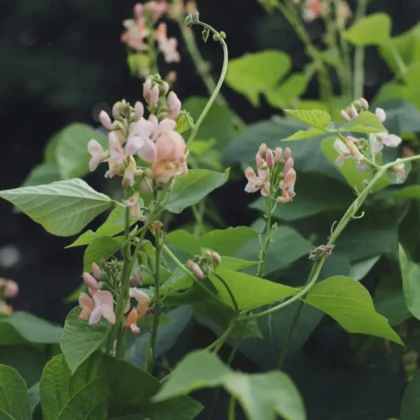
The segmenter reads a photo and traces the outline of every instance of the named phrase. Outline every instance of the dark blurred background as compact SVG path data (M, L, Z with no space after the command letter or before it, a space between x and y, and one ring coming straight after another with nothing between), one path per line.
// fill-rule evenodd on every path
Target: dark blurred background
M125 48L120 41L123 20L131 17L134 0L0 0L0 119L2 152L0 156L0 190L19 187L32 167L41 161L44 146L52 134L67 124L77 121L97 125L97 115L100 109L123 97L132 101L139 99L141 94L141 82L130 75L126 62ZM15 308L28 311L56 322L62 322L69 308L62 300L80 284L83 248L63 249L72 239L50 236L38 225L22 214L13 213L10 205L3 200L0 204L0 277L11 277L19 283L21 290L19 298L12 303ZM268 16L256 0L197 0L202 19L227 33L231 57L268 48L283 50L291 55L296 69L302 68L306 61L303 49L287 22L278 14ZM372 0L368 12L383 10L393 17L393 34L401 33L420 21L420 0ZM175 89L182 100L192 95L207 95L181 42L182 61L176 68L179 75ZM381 83L390 79L391 73L373 50L367 54L366 97L372 97ZM224 93L234 109L245 121L252 122L269 117L276 111L263 104L262 109L254 109L244 98L225 88ZM217 43L200 44L202 54L212 63L216 76L221 64L221 52ZM228 206L237 203L231 186L229 192L220 192L226 217L232 214ZM322 32L322 23L315 22L308 25L312 36L318 43ZM97 189L101 189L102 179L94 174L87 181ZM231 226L249 222L236 216L227 221ZM309 99L317 96L317 87L312 85L306 95ZM178 27L169 25L170 35L179 35ZM242 195L243 184L235 192Z

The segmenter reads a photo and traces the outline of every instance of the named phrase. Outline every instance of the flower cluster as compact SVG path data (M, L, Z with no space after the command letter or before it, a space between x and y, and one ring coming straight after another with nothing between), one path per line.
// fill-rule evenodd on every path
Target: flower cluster
M106 281L101 282L104 278L101 270L97 264L92 263L92 274L86 272L83 276L83 281L88 287L89 294L82 292L79 296L79 305L82 310L78 320L84 320L88 319L89 324L96 324L103 318L111 324L115 324L116 320L116 316L114 310L114 295L108 290L101 290ZM137 301L137 306L132 308L129 300L124 312L126 315L126 320L124 324L124 328L131 331L135 334L139 334L140 330L136 322L145 318L149 310L150 297L145 293L135 287L130 287L129 296Z
M137 180L141 181L146 178L150 178L162 184L166 183L175 176L187 173L188 169L186 159L186 146L183 137L175 131L177 119L181 110L181 103L176 94L171 91L167 96L168 84L156 76L150 76L144 84L143 94L147 102L150 113L148 119L144 117L145 111L142 102L137 102L133 108L124 100L115 104L112 111L114 122L105 111L101 111L99 118L104 128L109 132L108 136L109 150L105 151L100 143L96 140L91 140L88 144L88 150L91 155L89 167L91 171L95 170L101 162L108 162L109 169L104 176L108 177L123 176L123 187L134 186ZM135 156L137 156L143 161L151 164L151 167L141 169L137 167ZM125 204L129 207L135 208L139 197L134 196Z
M11 306L5 302L5 299L13 299L18 295L19 291L19 287L17 283L12 280L0 278L0 314L5 315L10 315L13 310Z
M340 139L336 139L334 143L334 148L340 154L336 160L337 165L342 166L345 160L352 158L356 160L356 168L360 171L366 171L371 169L367 164L365 156L369 153L375 157L381 153L385 146L390 147L397 147L401 144L402 139L395 135L385 132L381 133L369 134L369 143L364 139L359 139L349 136L346 139L346 143ZM363 112L369 110L369 104L366 99L362 98L357 100L350 106L346 109L340 112L344 120L349 121L358 116ZM405 173L404 168L398 168L398 164L394 169L399 183L405 179ZM386 112L380 108L376 108L375 113L378 118L382 123L386 121Z
M200 280L202 280L213 272L216 266L221 264L221 257L216 251L207 250L201 255L197 256L192 260L188 260L186 266L190 269L194 276Z
M306 22L310 22L326 15L331 12L331 7L334 0L293 0L294 5L302 5L302 17ZM350 18L352 14L349 5L346 1L340 1L337 12L339 14L338 18L345 22Z
M296 179L296 172L294 168L294 161L291 155L291 150L288 148L285 149L284 154L282 148L277 148L273 151L264 144L262 144L259 149L256 155L256 159L257 175L252 167L248 167L244 172L248 182L244 190L249 193L260 191L262 196L268 196L272 194L276 195L279 188L282 191L281 196L277 197L277 203L284 203L291 202L296 194L294 190Z

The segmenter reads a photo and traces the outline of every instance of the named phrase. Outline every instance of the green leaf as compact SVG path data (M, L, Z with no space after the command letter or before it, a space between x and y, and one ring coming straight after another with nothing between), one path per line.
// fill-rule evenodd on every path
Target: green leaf
M0 319L0 332L1 340L0 345L11 345L32 343L37 344L54 344L59 343L62 331L61 327L53 325L44 320L24 312L18 311L13 313L10 317Z
M28 389L29 398L30 402L31 411L33 414L35 410L40 402L40 382L38 382Z
M0 418L5 419L9 418L15 420L28 420L32 418L31 413L28 392L25 382L22 378L16 371L16 370L8 366L0 365Z
M41 224L48 232L58 236L70 236L76 234L98 215L111 206L112 202L110 198L93 190L90 186L80 179L75 179L71 180L55 182L51 184L38 186L26 187L9 190L0 191L0 196L10 202L36 222Z
M376 115L368 111L364 111L356 117L346 122L340 127L340 131L344 132L367 133L380 133L387 132L387 130L380 121Z
M204 351L195 351L184 357L171 374L160 392L154 397L154 401L162 401L203 388L213 388L221 385L238 400L248 417L254 420L270 420L275 418L276 414L281 416L286 420L302 420L306 419L303 403L299 394L293 383L287 375L281 372L271 372L263 374L255 374L251 375L233 371L214 354Z
M181 134L187 131L191 128L187 117L186 112L181 112L177 120L177 122L175 130L176 131Z
M215 140L194 140L193 144L192 142L189 149L192 154L195 155L200 156L204 154L210 150L216 144Z
M416 200L420 199L420 185L411 185L402 188L397 191L393 194L393 198L398 199L407 199Z
M226 146L236 133L235 124L235 114L227 106L214 103L210 109L206 117L200 127L197 134L197 139L213 139L216 141L215 148L219 150ZM209 98L191 97L183 102L183 106L190 114L194 121L196 121L207 104ZM217 124L213 123L217 120ZM195 141L191 144L194 145Z
M136 416L141 419L160 420L175 420L179 418L191 420L201 411L201 405L186 396L182 396L167 403L154 404L150 402L150 398L160 389L161 385L157 380L147 373L122 360L96 352L72 374L62 355L56 357L49 362L44 370L40 388L41 394L41 402L44 420L52 420L68 418L77 420L91 418L103 419L108 418L117 418L127 416Z
M304 93L306 89L308 84L308 80L306 76L300 73L296 73L289 76L285 81L271 89L267 89L264 94L269 104L274 107L280 108L284 108L290 105L293 100L300 97Z
M91 272L92 263L96 263L98 264L103 260L107 260L115 254L121 247L124 240L124 236L120 239L103 236L98 236L100 237L95 237L86 249L84 256L83 268L84 272Z
M279 81L288 73L291 67L291 61L289 56L284 52L272 50L267 50L260 52L247 54L241 57L229 61L228 70L225 81L231 88L247 97L254 106L259 106L259 94L270 88L274 88Z
M295 261L304 256L307 256L314 247L310 242L305 239L295 230L289 227L284 226L280 226L277 231L271 243L266 259L264 274L266 276L278 270L285 268ZM260 245L258 237L254 237L247 241L247 242L236 256L245 260L255 261L259 261Z
M81 308L77 307L71 310L67 316L64 327L60 345L62 351L68 365L73 374L81 364L88 359L90 355L102 346L112 326L107 321L103 319L97 324L90 325L87 320L79 320L78 318L81 312Z
M312 127L305 131L301 130L297 132L285 139L285 141L291 141L306 140L315 138L321 136L325 134L325 131L318 128L316 128Z
M348 277L342 276L333 276L316 284L309 292L306 299L306 303L315 307L326 313L334 319L348 332L366 334L387 339L402 345L404 345L400 338L390 326L385 318L376 312L369 292L357 281Z
M240 310L251 310L258 307L276 302L281 301L298 293L300 289L272 282L263 278L249 275L244 273L234 271L220 267L215 271L228 285L238 305ZM226 288L220 280L214 276L209 276L219 295L229 306L233 307L232 300Z
M256 232L250 228L242 226L243 227L230 228L223 230L214 230L200 237L197 237L184 230L177 230L170 233L167 237L168 243L174 245L178 248L184 250L193 255L201 253L202 249L210 249L217 252L223 256L235 256L245 242L256 235Z
M202 169L197 169L195 170L190 170L186 176L181 176L177 177L173 188L171 197L166 207L168 211L178 214L182 212L186 208L199 202L214 190L218 188L227 182L229 175L229 168L223 173L214 172Z
M420 409L420 371L417 371L413 378L407 387L403 396L401 408L401 420L417 420Z
M374 13L359 20L343 33L344 37L354 45L360 46L379 45L383 44L389 39L391 31L391 18L386 13Z
M410 259L404 249L400 244L399 249L399 254L400 264L404 294L407 306L410 312L418 319L420 319L420 284L419 280L420 276L420 264L417 264Z
M33 168L22 184L22 187L42 185L61 180L61 177L59 171L58 165L55 163L41 163Z
M376 256L371 257L354 263L351 267L350 274L349 272L349 277L359 281L363 279L376 264L379 260L381 256L380 255L376 255Z
M331 116L327 112L320 110L296 110L284 109L285 113L294 117L299 120L304 122L312 127L316 128L323 131L327 130L331 121Z
M74 123L61 130L57 135L57 140L55 152L57 162L62 179L81 178L89 173L89 165L90 155L87 149L87 144L91 139L95 139L103 145L101 146L106 146L106 139L96 130L86 124L78 123Z
M234 271L239 271L249 267L254 266L258 264L258 261L249 261L233 257L224 256L223 255L222 260L220 267L224 269L228 269Z

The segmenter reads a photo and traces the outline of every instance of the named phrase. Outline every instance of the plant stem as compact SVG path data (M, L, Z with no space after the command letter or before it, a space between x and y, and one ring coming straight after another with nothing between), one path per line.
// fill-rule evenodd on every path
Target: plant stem
M393 162L388 163L380 168L371 181L366 187L358 196L348 209L338 224L331 236L326 246L331 246L335 244L338 238L343 231L354 217L378 180L389 170L395 165L408 163L416 160L420 160L420 154ZM310 290L315 285L325 261L324 257L319 257L314 263L307 284L300 292L293 296L288 300L280 304L259 313L247 315L243 315L237 318L237 322L258 318L272 313L292 304L292 303L302 299Z
M227 72L229 56L228 55L228 48L226 43L221 37L218 31L209 25L200 21L194 22L200 25L214 34L214 35L219 37L219 41L222 46L223 50L223 64L221 74L209 100L206 105L200 116L194 125L192 129L191 133L187 142L187 148L192 142L195 138L200 127L207 114L217 97L220 91L225 78Z
M214 342L207 347L206 348L205 350L210 351L214 348L216 348L219 346L221 347L229 336L232 330L234 329L235 325L236 325L234 320L232 320L228 327L221 336L217 338Z
M362 98L364 95L364 70L365 48L362 46L358 46L355 48L354 65L354 99ZM356 14L356 23L365 16L368 2L368 0L359 0L357 9Z
M272 220L272 216L274 201L273 195L268 196L267 210L266 231L266 235L264 244L261 251L261 255L258 266L257 276L261 277L263 276L266 259L271 240Z
M235 414L236 400L234 396L232 395L231 395L229 404L228 419L229 420L235 420L236 416Z
M227 290L228 293L232 301L235 312L237 315L239 312L239 308L236 300L234 295L231 290L229 286L223 278L217 274L214 274L214 276L220 280L223 284Z
M160 314L161 310L160 289L160 271L162 242L158 231L155 236L155 271L154 275L155 285L154 302L153 323L151 331L148 354L147 355L147 371L152 372L153 366L155 359L155 352L157 332L158 331Z

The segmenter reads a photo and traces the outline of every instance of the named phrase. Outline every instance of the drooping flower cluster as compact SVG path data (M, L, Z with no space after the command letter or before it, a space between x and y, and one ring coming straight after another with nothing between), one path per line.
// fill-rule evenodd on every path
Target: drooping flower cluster
M12 280L7 279L3 278L0 278L0 315L11 315L13 310L12 306L6 303L5 299L12 299L16 297L19 292L19 287L17 283Z
M89 294L82 292L79 296L79 305L82 310L79 316L79 320L88 320L89 324L96 324L103 318L111 324L115 324L116 320L116 315L114 311L114 298L117 298L108 290L100 290L108 282L100 280L104 280L102 272L98 265L93 262L92 269L93 275L89 273L84 273L83 280L88 287ZM135 287L130 287L129 297L134 298L137 302L137 306L132 308L130 300L127 302L125 310L126 319L124 324L124 328L131 331L135 334L140 334L140 329L137 325L137 321L145 318L149 310L150 297L145 293ZM131 281L135 286L140 280L136 279Z
M369 143L364 139L357 139L350 136L346 137L347 143L345 143L340 139L336 139L334 143L334 148L340 154L336 160L337 165L342 166L345 160L352 158L356 160L356 168L360 171L366 171L371 169L366 163L366 154L375 154L370 158L375 157L381 153L385 146L390 147L397 147L401 144L402 139L395 135L384 132L382 133L369 134ZM369 104L366 99L362 98L357 100L349 107L345 110L340 111L344 120L349 121L359 116L363 112L369 110ZM386 112L380 108L376 108L375 113L381 123L386 122ZM398 181L401 182L405 179L405 172L403 168L394 167Z
M284 154L282 148L277 148L273 151L264 144L262 144L259 149L256 155L256 159L257 175L252 167L248 167L244 172L248 182L244 190L249 193L260 191L262 196L268 196L272 194L276 195L279 188L282 192L277 199L277 203L284 203L291 202L296 194L294 190L296 181L296 172L294 168L294 161L291 155L291 150L288 148L285 149Z
M91 171L95 170L101 162L108 162L109 168L105 175L108 179L119 175L123 177L122 185L126 187L135 185L136 181L148 178L154 179L159 183L166 183L175 176L187 173L188 169L186 159L186 146L183 137L175 131L177 119L181 110L181 103L174 91L167 95L168 85L156 76L150 76L144 84L143 94L147 102L150 114L146 120L144 107L141 102L137 102L133 108L126 101L117 102L113 107L114 122L104 110L100 113L99 118L104 128L109 132L108 137L109 148L106 152L97 140L90 140L88 147L91 158L89 166ZM137 167L135 156L137 156L143 161L151 164L151 167L141 169ZM136 209L138 197L134 196L125 203L130 208Z
M310 22L326 15L332 12L332 8L333 0L293 0L293 4L302 6L302 17L306 22ZM346 22L350 18L352 14L349 5L346 1L340 1L338 7L337 14L338 12L338 18L344 22Z
M205 250L202 255L198 255L192 260L188 260L186 265L191 271L197 279L201 280L214 272L215 267L221 264L221 256L217 252L209 250Z
M121 36L121 41L145 59L140 60L141 64L138 69L140 73L141 77L147 77L150 73L149 62L154 60L153 55L159 51L162 53L164 58L167 63L176 63L180 61L180 55L177 49L177 39L173 37L168 38L167 33L167 26L165 22L158 23L169 10L169 6L165 0L156 1L152 0L144 4L137 3L134 7L133 18L125 20L123 24L126 30ZM156 49L154 42L158 43Z

